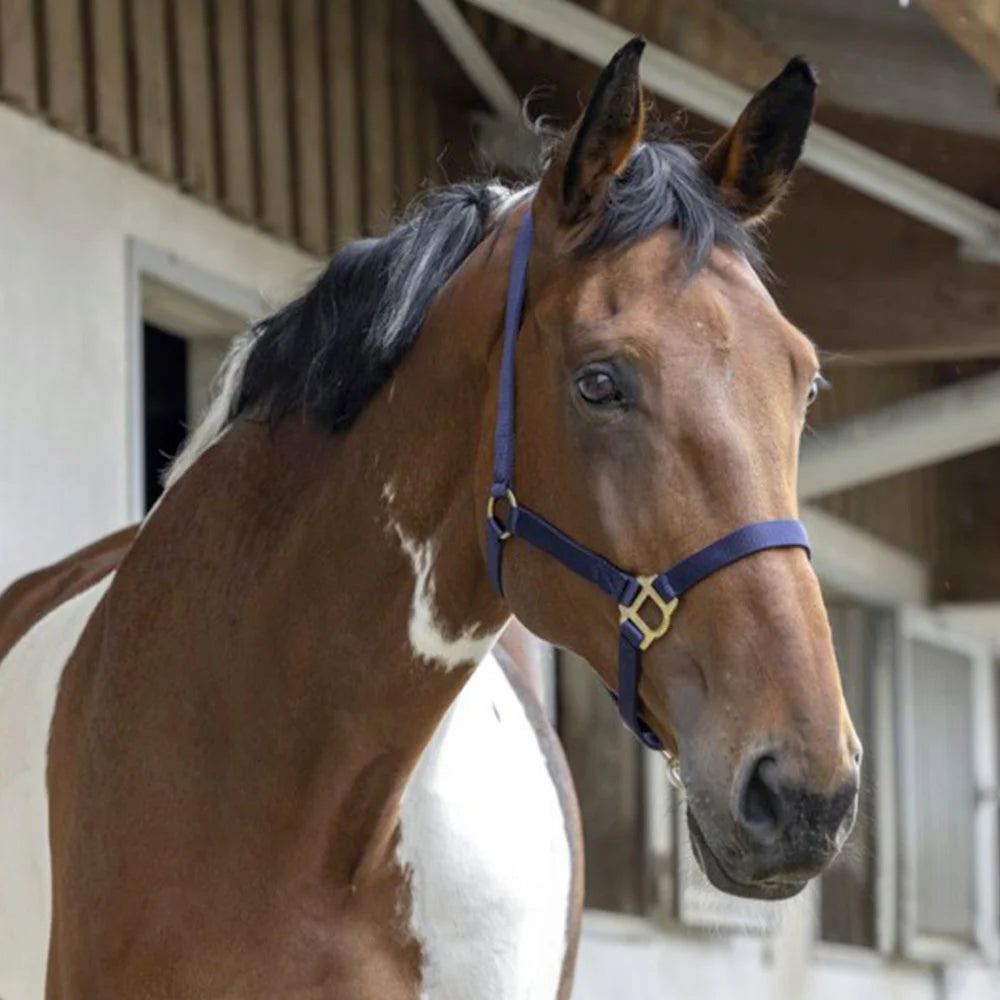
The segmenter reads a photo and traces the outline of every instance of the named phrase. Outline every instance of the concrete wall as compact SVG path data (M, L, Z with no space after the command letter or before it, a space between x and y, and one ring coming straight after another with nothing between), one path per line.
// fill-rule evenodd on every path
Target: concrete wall
M125 523L136 512L129 509L128 383L136 340L130 306L128 240L133 237L275 302L282 300L308 280L316 267L311 257L234 221L187 196L4 106L0 106L0 527L0 589L15 577Z
M809 926L808 914L791 911L784 931L772 940L710 933L664 932L639 919L590 911L587 916L572 1000L800 1000L843 1000L862 997L866 1000L1000 1000L1000 979L993 968L975 965L939 968L887 961L875 953L857 949L814 948L805 929Z

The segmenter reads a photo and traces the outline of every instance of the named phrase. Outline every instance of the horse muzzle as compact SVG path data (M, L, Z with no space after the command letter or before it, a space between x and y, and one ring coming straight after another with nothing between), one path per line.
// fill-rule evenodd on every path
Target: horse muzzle
M773 756L764 754L747 761L734 782L729 814L724 822L705 826L692 808L688 808L688 826L694 854L710 882L722 891L742 897L776 900L796 895L836 857L853 827L857 810L858 784L856 767L830 794L815 793L783 778L781 766Z

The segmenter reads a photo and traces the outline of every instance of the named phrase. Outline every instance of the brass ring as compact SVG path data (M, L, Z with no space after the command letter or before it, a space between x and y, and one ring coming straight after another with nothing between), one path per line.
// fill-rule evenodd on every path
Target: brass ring
M504 524L500 522L495 513L495 506L498 499L505 499L511 509L516 509L518 505L515 494L512 489L508 488L502 497L498 497L491 495L488 500L487 509L487 518L497 528L499 540L503 541L511 537L513 533L508 530Z

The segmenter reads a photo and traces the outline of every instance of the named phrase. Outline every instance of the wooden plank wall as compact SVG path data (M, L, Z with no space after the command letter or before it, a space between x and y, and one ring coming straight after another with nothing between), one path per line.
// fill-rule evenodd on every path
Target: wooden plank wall
M931 562L936 558L941 514L937 466L915 470L833 494L818 501L821 507L888 542ZM805 434L822 433L823 426L871 411L935 387L938 383L937 366L930 364L911 364L881 365L860 363L828 366L826 374L832 384L832 390L822 394L809 413Z
M435 84L442 74L427 72L428 62L451 59L412 0L0 0L0 99L122 159L242 220L321 255L343 240L381 232L426 181L439 182L444 136L462 135L464 107Z

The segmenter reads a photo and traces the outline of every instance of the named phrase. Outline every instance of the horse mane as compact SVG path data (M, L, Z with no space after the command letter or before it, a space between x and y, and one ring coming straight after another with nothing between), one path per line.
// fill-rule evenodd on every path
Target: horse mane
M491 228L520 200L533 194L534 184L514 189L492 181L452 185L429 191L411 207L400 223L383 238L359 240L340 248L308 291L253 327L235 343L216 378L211 406L166 474L168 488L239 415L251 411L274 424L298 411L334 433L348 429L417 340L429 303ZM624 247L663 227L678 230L691 274L698 271L715 245L736 249L758 267L760 254L750 233L722 203L695 156L684 146L664 141L641 142L608 190L602 217L579 252L587 255L609 247Z

